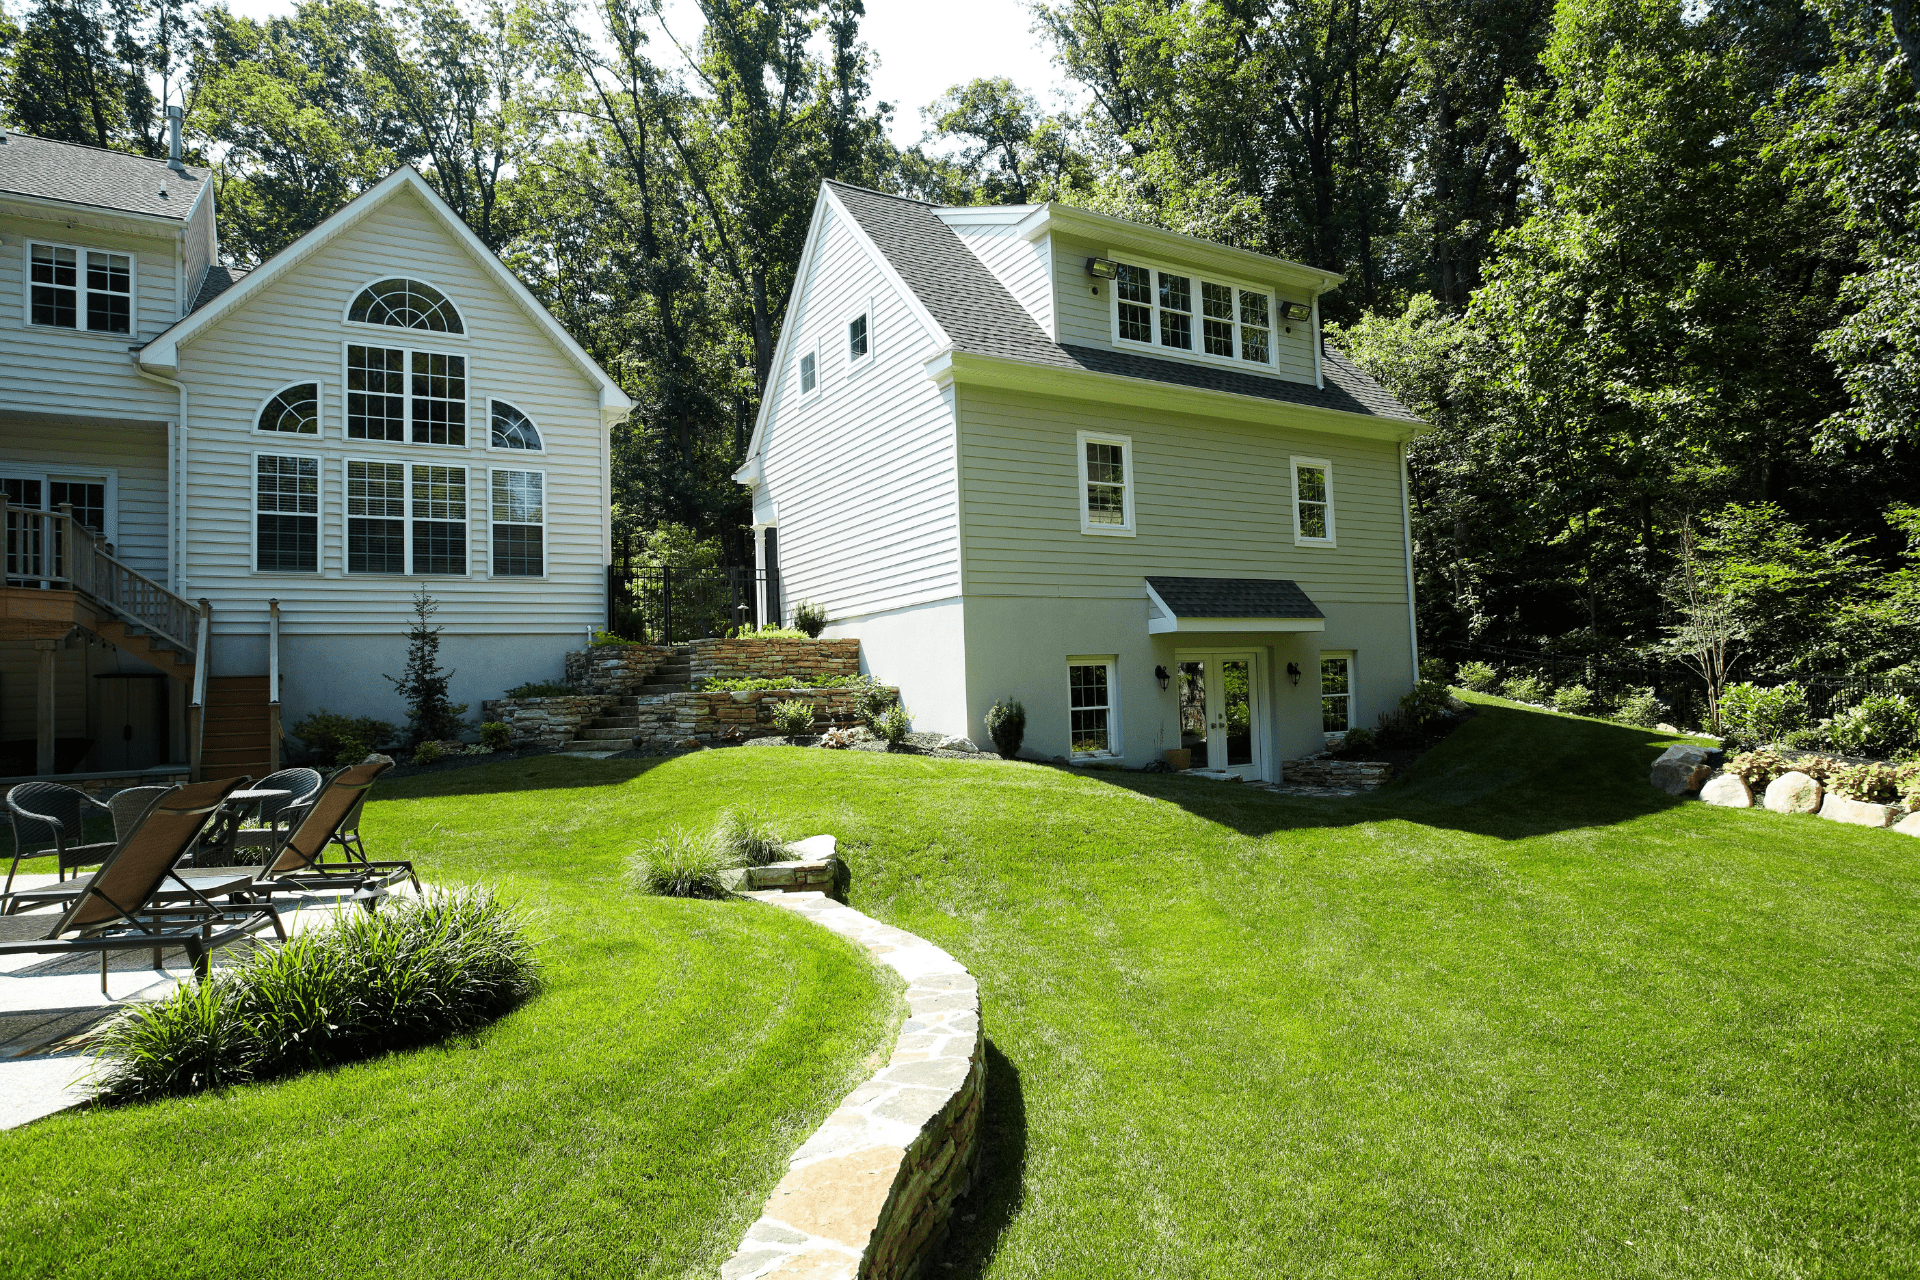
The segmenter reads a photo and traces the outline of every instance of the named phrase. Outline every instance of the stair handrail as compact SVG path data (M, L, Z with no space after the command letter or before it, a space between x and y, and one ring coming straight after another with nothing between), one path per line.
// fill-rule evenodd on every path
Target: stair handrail
M281 610L277 598L270 598L268 602L269 616L268 637L269 641L268 725L269 773L277 773L281 766L282 742L280 689L280 642Z
M50 512L11 504L0 498L8 538L6 576L7 583L71 589L182 650L190 649L194 605L118 559L106 549L110 544L73 515L70 503Z
M195 649L195 666L189 713L189 727L191 731L190 754L190 781L201 781L206 695L208 675L210 642L210 601L201 597L197 602L198 623Z

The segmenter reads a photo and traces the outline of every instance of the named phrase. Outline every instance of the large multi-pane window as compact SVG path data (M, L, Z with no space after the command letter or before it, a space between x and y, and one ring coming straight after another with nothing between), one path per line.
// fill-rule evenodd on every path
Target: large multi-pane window
M405 440L405 350L350 344L346 347L347 397L347 417L346 434L349 439L401 442Z
M410 482L412 573L424 575L461 575L466 573L467 507L467 473L465 467L412 464Z
M1116 688L1114 677L1115 660L1110 657L1074 658L1068 660L1070 732L1071 751L1077 755L1118 755Z
M1130 534L1133 530L1131 443L1128 437L1099 435L1083 432L1078 435L1082 530L1089 533Z
M1136 264L1117 263L1114 281L1115 331L1121 341L1191 352L1223 360L1270 366L1273 360L1272 330L1273 295L1182 272L1163 270Z
M544 527L545 523L544 474L538 471L492 470L491 475L491 516L492 538L491 572L495 576L542 576L544 572Z
M346 466L347 568L348 573L400 574L406 572L405 547L405 464L397 462L348 460Z
M255 497L256 535L256 568L262 572L314 572L318 570L319 460L313 457L261 454L256 456Z
M131 334L135 269L132 255L36 243L30 245L30 317L33 324L115 334Z
M347 406L347 438L353 439L461 446L466 445L467 359L459 354L355 344L346 345Z
M466 414L466 362L463 356L412 350L411 361L412 443L464 446Z
M463 322L453 304L434 286L415 280L395 278L378 282L361 291L349 308L347 317L350 321L457 334L464 332Z

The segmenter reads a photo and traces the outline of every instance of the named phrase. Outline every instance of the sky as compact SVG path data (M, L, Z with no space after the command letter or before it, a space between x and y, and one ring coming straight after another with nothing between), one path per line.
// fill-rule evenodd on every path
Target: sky
M1051 62L1051 45L1031 30L1032 17L1026 0L868 0L862 35L880 63L871 78L874 99L896 104L891 138L904 147L920 141L925 124L918 110L952 86L978 77L1005 76L1038 98L1044 110L1059 110L1066 83ZM668 21L678 34L689 39L698 31L698 8L694 0L669 0ZM255 18L291 13L294 0L226 0L233 12Z

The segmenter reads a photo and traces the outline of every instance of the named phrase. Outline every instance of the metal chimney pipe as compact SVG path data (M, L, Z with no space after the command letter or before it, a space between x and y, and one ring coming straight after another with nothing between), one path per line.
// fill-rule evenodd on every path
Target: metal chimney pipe
M182 156L182 137L183 107L176 104L167 106L166 111L169 129L169 167L177 172L184 172L185 168Z

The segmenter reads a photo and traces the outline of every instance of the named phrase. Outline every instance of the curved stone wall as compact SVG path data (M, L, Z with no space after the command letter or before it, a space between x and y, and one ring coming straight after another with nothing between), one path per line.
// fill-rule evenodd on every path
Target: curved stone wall
M954 1201L969 1188L978 1152L986 1064L976 980L949 953L911 934L883 924L820 894L767 892L748 895L801 914L864 947L906 979L908 1011L888 1065L848 1096L790 1160L788 1171L720 1275L725 1280L887 1280L912 1275L951 1217Z

